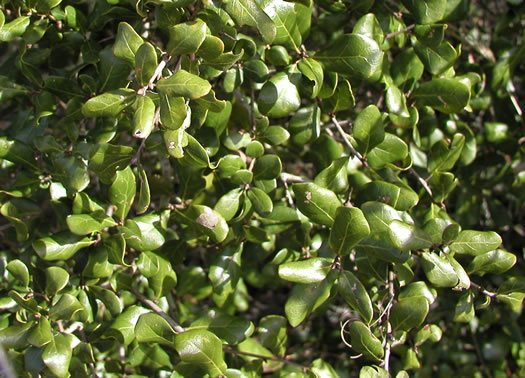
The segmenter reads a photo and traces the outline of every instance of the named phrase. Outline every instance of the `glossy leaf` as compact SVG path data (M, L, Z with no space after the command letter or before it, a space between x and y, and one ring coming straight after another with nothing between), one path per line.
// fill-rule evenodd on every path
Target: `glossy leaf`
M508 270L514 266L517 259L515 255L500 249L499 249L478 255L472 260L468 267L468 272L471 274L476 274L482 276L487 273L499 274Z
M150 135L154 128L155 113L156 109L155 105L153 101L150 97L146 96L137 96L135 103L133 105L134 112L133 119L133 136L142 139L146 139Z
M363 322L357 321L353 321L348 325L347 329L349 333L352 347L357 353L361 353L368 358L375 360L381 360L384 354L382 343Z
M359 152L365 155L371 150L382 142L383 142L385 135L384 128L380 112L375 105L369 105L358 114L354 124L353 135L358 144L357 148Z
M89 169L96 173L98 177L103 183L110 184L113 180L116 171L126 168L129 164L134 155L134 149L131 147L122 145L102 144L94 145L90 152Z
M96 218L88 214L72 214L74 215L69 215L66 219L67 224L71 232L77 235L88 235L93 233L102 231L105 228L111 227L117 225L113 219L106 216L98 217Z
M336 215L336 209L342 205L336 194L327 189L320 187L313 183L301 183L293 185L293 189L295 196L296 204L297 208L313 222L329 226L333 225Z
M300 97L297 87L290 80L289 76L283 72L279 72L268 80L261 89L257 102L259 109L262 113L270 117L284 117L297 110L300 106Z
M48 296L52 297L55 295L65 287L69 281L70 276L68 272L62 268L55 266L50 267L46 268L45 273L46 280L45 287L45 291Z
M457 285L459 281L458 275L456 271L449 261L432 252L424 252L421 256L423 270L428 280L437 287L453 287Z
M182 361L196 365L204 369L212 376L219 375L225 375L225 371L227 367L223 356L222 343L219 338L212 333L206 330L191 330L178 334L175 339L175 347Z
M135 66L135 55L140 46L143 44L143 40L128 23L124 22L119 23L116 39L113 48L113 53L116 57L125 61L132 66Z
M41 259L49 261L58 260L66 260L73 256L77 251L94 243L94 240L87 238L81 238L72 234L67 232L63 232L36 240L31 245Z
M454 79L438 78L421 84L414 92L414 97L418 104L432 107L435 109L445 113L457 113L467 106L470 100L470 90L466 85Z
M398 248L404 250L417 250L429 248L433 244L429 235L415 226L407 224L397 220L394 220L389 226L389 235L394 245Z
M352 272L346 270L339 276L337 284L338 292L351 308L359 313L363 321L368 324L372 321L373 315L373 309L371 300L367 291L363 284L361 282Z
M135 176L131 168L129 166L124 169L116 172L115 178L109 189L109 198L110 202L115 208L114 214L119 218L121 222L125 219L132 205L137 189Z
M154 74L157 67L157 54L155 49L153 45L147 42L141 45L136 51L135 62L135 73L137 80L138 84L142 86L147 86L149 82L152 78Z
M169 324L164 318L157 314L149 312L150 313L144 313L140 315L134 329L135 336L138 342L144 342L149 343L153 342L162 344L164 345L173 346L176 334L175 332Z
M74 346L80 342L75 336L67 334L60 334L55 336L53 342L47 344L42 353L42 360L49 370L58 377L67 377L69 374L69 366L71 362Z
M278 274L280 278L288 281L306 284L319 282L324 280L329 272L332 268L332 263L331 259L323 258L312 258L300 261L289 262L279 265Z
M353 207L339 207L336 212L333 226L330 231L329 242L330 246L335 253L340 256L346 256L352 251L353 247L359 243L363 239L370 235L370 228L366 219L363 213L359 208Z
M324 280L318 283L306 284L299 284L295 285L289 295L285 305L285 314L291 326L295 327L302 323L310 313L314 311L326 301L329 297L331 288L337 278L338 272L334 270L331 270Z
M400 300L392 306L390 317L391 324L394 331L408 331L413 328L417 327L423 323L429 311L429 303L425 297L409 297Z
M196 19L196 20L189 22L178 24L169 29L170 38L167 47L168 54L171 56L176 56L186 54L193 54L197 52L206 37L206 25L201 19Z
M126 346L127 346L136 338L135 331L135 327L137 323L140 316L148 312L147 310L139 306L135 305L128 307L125 311L115 318L109 329L105 333L105 337L111 337L115 338L120 342Z
M282 170L282 164L280 158L276 155L268 154L256 159L255 164L253 168L253 174L255 179L263 180L267 180L277 178L280 174Z
M408 9L415 19L418 24L428 24L435 23L439 21L444 17L447 6L446 7L447 2L442 0L401 0L402 4Z
M211 310L202 317L199 318L190 325L189 330L205 328L212 332L220 338L232 345L238 344L246 338L251 336L254 331L254 326L252 322L242 318L229 315L215 310Z
M211 86L209 82L185 70L179 70L173 75L166 79L158 80L157 87L160 92L170 96L179 96L186 97L190 99L196 99L204 96L210 92Z
M474 256L477 256L494 250L500 246L502 242L501 237L496 233L492 231L483 231L465 230L460 232L457 238L449 245L452 252L460 254L466 254Z
M325 49L316 55L315 59L319 60L324 66L326 70L333 71L344 74L354 75L365 79L371 77L376 71L380 69L383 57L383 54L377 42L367 36L356 34L344 34L333 42Z
M266 43L270 43L273 42L276 36L277 32L276 26L271 18L263 10L258 3L248 0L240 0L234 1L227 2L225 8L228 13L233 19L238 26L248 25L249 26L256 27Z

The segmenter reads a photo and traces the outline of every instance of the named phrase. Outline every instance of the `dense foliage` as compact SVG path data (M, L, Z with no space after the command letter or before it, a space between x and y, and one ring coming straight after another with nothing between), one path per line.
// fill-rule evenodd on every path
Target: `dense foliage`
M0 341L7 355L0 360L4 375L35 376L86 376L257 377L262 375L323 377L488 376L525 375L522 301L525 296L524 123L522 114L525 4L521 1L393 0L0 0L0 246Z

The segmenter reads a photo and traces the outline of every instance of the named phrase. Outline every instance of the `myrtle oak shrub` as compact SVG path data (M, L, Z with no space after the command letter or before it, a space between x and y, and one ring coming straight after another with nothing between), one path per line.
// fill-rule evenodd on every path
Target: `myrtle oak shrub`
M524 75L523 1L411 0L293 0L0 0L0 28L0 243L0 341L6 353L0 360L4 376L132 376L211 377L306 376L310 377L500 376L525 374L525 351L520 314L525 293L524 266L524 121L519 97Z

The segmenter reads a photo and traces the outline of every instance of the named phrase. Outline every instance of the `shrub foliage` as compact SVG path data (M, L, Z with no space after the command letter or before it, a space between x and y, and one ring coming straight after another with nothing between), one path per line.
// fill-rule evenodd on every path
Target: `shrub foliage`
M523 224L523 119L519 99L525 54L522 1L412 0L293 0L1 0L0 17L0 230L1 234L0 341L7 353L2 366L24 376L86 376L257 377L262 375L324 377L349 376L378 377L525 374L525 351L520 316L525 290L522 260L525 242Z

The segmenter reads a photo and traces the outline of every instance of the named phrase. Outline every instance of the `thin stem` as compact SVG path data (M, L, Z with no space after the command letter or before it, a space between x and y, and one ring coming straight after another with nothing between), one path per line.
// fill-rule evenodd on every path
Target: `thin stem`
M483 287L471 281L470 286L470 287L475 289L479 291L485 295L489 296L491 298L496 298L497 294L493 292L491 292L487 290Z
M176 321L167 314L156 304L144 296L135 289L131 288L131 292L136 296L138 300L162 317L167 321L176 333L181 333L185 331Z
M430 196L432 199L433 194L430 188L425 180L419 175L415 169L411 168L410 167L409 172L415 176L420 183Z
M343 141L347 146L350 150L352 154L358 158L364 166L369 167L368 163L364 157L353 147L341 125L335 116L336 115L332 115L331 117L332 121L339 133L343 139Z
M415 27L415 24L413 24L403 29L396 32L393 32L385 35L385 39L388 39L396 36L400 34L405 33L411 30Z
M387 306L386 312L387 328L387 333L385 337L385 341L386 343L385 348L384 369L389 373L390 366L391 344L392 332L392 328L390 322L390 314L391 306ZM395 291L394 282L395 276L393 270L390 269L388 279L390 302L391 304L395 296Z
M225 352L233 354L248 356L258 358L264 360L268 360L286 363L287 364L294 365L303 369L309 369L309 367L289 360L283 357L269 356L252 353L239 351L234 349L233 348L229 346L225 346L224 348Z

